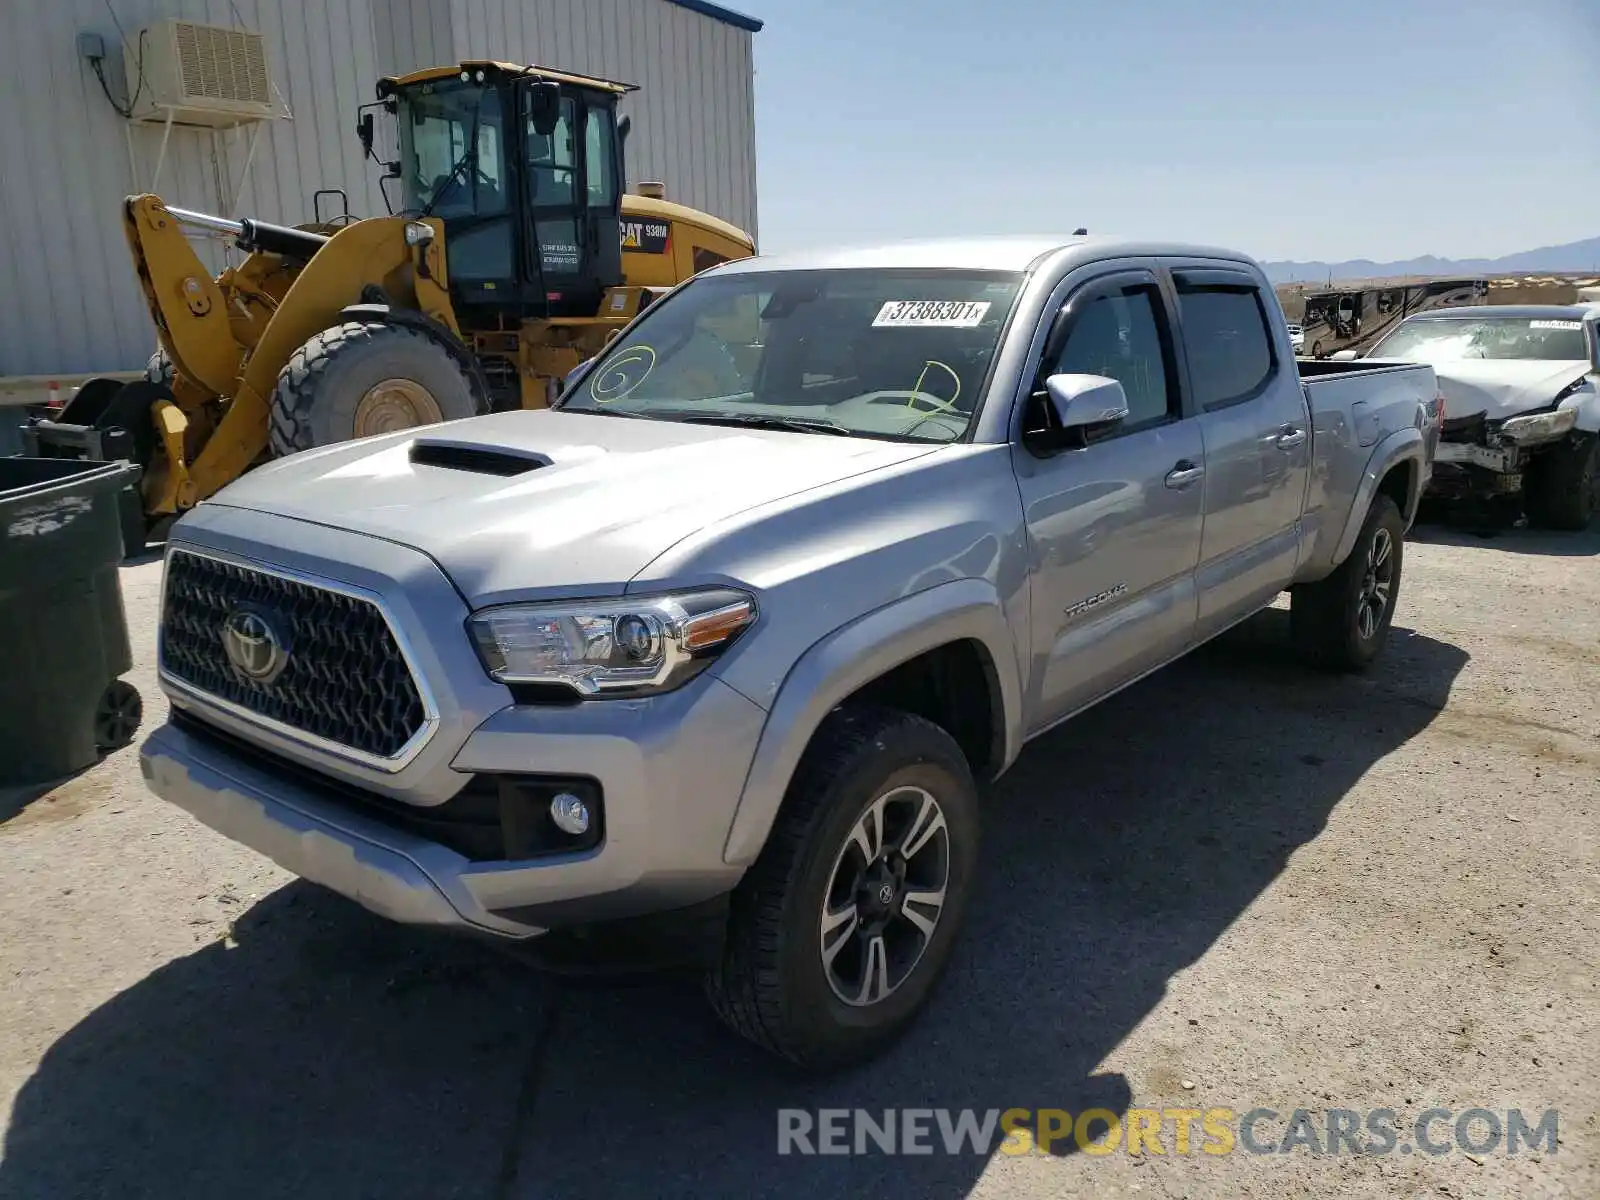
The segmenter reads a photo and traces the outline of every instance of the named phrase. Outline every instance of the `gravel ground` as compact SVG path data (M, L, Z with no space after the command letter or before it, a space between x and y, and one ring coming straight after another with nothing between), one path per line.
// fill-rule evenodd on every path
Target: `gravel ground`
M991 797L980 894L952 971L923 1020L884 1061L826 1082L794 1077L720 1032L689 982L660 978L608 985L550 981L477 946L395 928L290 877L145 794L131 749L41 796L0 794L0 1197L353 1196L779 1195L1276 1197L1600 1196L1600 884L1600 531L1574 538L1510 532L1492 541L1426 528L1411 541L1392 650L1371 677L1326 679L1289 666L1278 609L1034 744ZM1322 1132L1330 1109L1394 1109L1402 1147L1427 1108L1560 1111L1556 1151L1414 1154L1208 1153L1178 1153L1170 1123L1156 1152L1083 1154L1068 1137L1050 1152L778 1157L779 1108L1109 1109L1132 1124L1139 1109L1274 1109L1255 1129L1258 1143L1279 1143L1297 1108ZM158 563L123 571L148 722L164 715L151 664Z

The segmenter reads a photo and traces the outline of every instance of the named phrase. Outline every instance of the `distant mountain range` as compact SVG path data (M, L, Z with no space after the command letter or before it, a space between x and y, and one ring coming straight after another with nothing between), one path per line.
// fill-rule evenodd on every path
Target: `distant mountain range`
M1268 262L1263 264L1273 283L1304 282L1324 282L1328 280L1379 278L1410 275L1430 275L1571 272L1600 272L1600 236L1563 245L1542 247L1491 259L1447 259L1429 255L1404 261L1376 262L1364 259L1339 262Z

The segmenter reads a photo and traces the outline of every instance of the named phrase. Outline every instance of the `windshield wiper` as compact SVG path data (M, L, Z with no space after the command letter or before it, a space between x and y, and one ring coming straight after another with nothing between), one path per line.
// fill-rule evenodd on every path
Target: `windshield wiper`
M470 165L476 175L478 168L478 139L483 96L481 91L474 106L470 138L461 156L455 163L444 182L436 187L433 194L420 213L423 218L431 215L436 205L448 189L453 186L464 167ZM476 181L473 183L473 202L476 209Z
M741 413L707 413L673 410L662 412L640 412L644 416L693 423L812 433L852 436L854 431L836 423L822 418L790 417L767 414Z

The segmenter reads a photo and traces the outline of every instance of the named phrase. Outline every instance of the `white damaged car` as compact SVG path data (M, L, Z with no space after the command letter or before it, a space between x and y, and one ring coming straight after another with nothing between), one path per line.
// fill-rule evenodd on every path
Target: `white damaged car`
M1580 530L1588 527L1600 502L1600 307L1581 305L1478 306L1432 310L1406 319L1369 351L1365 358L1429 363L1435 369L1446 413L1429 492L1440 499L1520 498L1529 523L1551 529Z

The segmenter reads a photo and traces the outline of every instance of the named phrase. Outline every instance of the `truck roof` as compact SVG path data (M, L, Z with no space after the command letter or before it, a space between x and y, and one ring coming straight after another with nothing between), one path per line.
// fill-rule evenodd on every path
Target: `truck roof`
M1584 305L1526 304L1522 305L1498 305L1454 306L1428 310L1413 315L1412 319L1468 320L1490 318L1562 319L1581 321L1594 315L1594 309Z
M1254 265L1250 258L1240 252L1214 247L1142 240L1106 235L996 235L959 238L897 241L752 257L720 265L717 274L779 270L863 268L902 268L1025 271L1057 251L1073 249L1086 262L1115 257L1182 257L1218 259Z

